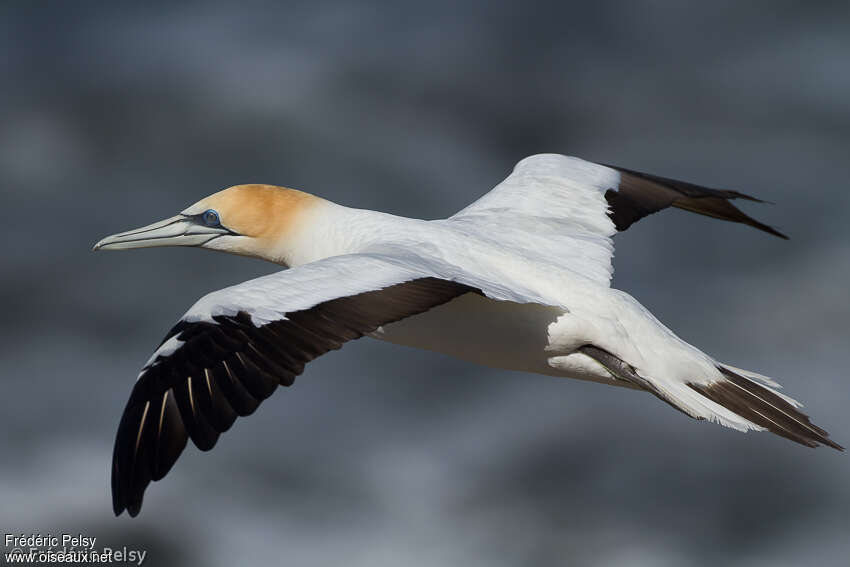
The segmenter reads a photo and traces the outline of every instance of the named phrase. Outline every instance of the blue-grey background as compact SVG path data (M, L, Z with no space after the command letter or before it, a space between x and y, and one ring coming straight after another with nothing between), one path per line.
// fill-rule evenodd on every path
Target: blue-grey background
M672 211L649 218L616 238L616 286L629 291L679 334L718 359L776 377L839 442L850 443L847 366L849 341L848 152L850 148L850 11L845 3L761 2L465 3L404 1L368 4L303 2L236 3L4 2L0 5L0 234L4 247L2 266L0 527L4 532L69 531L100 537L98 544L147 548L149 565L462 566L766 566L807 564L845 566L850 556L850 459L829 449L809 450L766 434L743 434L687 419L649 395L540 376L488 370L429 353L363 340L314 362L290 390L281 390L252 417L239 421L210 454L189 447L166 480L150 486L140 518L112 517L108 478L114 430L137 372L173 322L202 294L276 269L258 261L182 248L92 254L89 247L101 237L170 216L201 197L232 184L258 182L293 186L348 205L425 218L446 217L498 183L518 159L536 152L560 152L757 195L777 205L746 205L747 211L793 236L789 243L746 228Z

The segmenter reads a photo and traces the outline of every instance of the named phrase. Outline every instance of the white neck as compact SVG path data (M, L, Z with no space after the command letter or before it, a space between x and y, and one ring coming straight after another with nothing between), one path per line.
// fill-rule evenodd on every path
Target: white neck
M360 252L370 245L396 232L401 225L424 222L370 210L348 208L329 201L323 200L299 219L297 227L286 237L281 239L274 248L272 261L291 267L302 265L333 256Z

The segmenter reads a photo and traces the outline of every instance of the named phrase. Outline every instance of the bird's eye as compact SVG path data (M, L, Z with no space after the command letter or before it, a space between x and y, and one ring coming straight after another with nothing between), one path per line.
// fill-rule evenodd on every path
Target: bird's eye
M202 219L205 225L211 227L215 227L220 226L220 221L219 214L214 209L209 209L202 214Z

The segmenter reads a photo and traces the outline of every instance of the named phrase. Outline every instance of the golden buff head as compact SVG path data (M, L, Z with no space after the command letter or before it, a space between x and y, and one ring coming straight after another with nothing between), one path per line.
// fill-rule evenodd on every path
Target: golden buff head
M141 228L110 236L97 243L95 249L123 249L162 246L194 246L261 258L283 263L286 255L285 244L306 223L312 210L325 201L308 193L278 186L259 184L247 184L230 187L202 199L175 216Z

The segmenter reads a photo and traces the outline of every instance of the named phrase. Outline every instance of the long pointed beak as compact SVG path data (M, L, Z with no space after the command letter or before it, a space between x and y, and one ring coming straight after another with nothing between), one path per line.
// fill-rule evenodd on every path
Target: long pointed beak
M136 229L108 236L94 245L93 250L115 250L167 246L200 246L219 236L232 233L225 228L215 227L209 227L196 223L192 217L184 215L179 215Z

